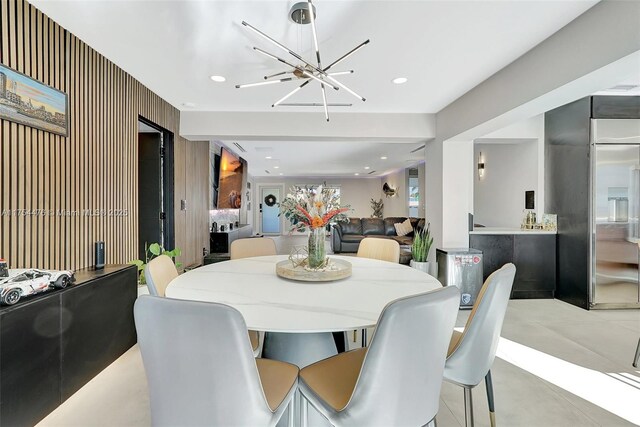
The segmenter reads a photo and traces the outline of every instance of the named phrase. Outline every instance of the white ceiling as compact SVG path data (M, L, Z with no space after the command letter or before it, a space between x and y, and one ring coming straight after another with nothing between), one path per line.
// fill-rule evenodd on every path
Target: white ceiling
M285 176L349 176L354 177L357 172L360 177L381 176L398 169L413 166L424 160L424 149L411 153L416 149L425 145L421 143L402 144L396 143L380 143L357 141L267 141L234 141L241 145L247 152L241 152L235 145L228 143L223 144L247 160L250 167L250 171L253 176L269 176L276 177L281 174Z
M353 107L331 108L331 112L376 113L435 113L560 29L595 4L595 0L565 1L408 1L316 0L318 34L323 64L328 64L366 39L372 41L335 70L355 69L355 74L337 77L341 81L368 99L360 102L344 90L328 92L329 102L353 103ZM246 112L275 111L270 105L297 86L296 82L242 89L235 89L236 84L260 81L264 75L286 70L280 64L253 51L254 45L297 64L295 60L240 24L244 20L303 55L309 61L314 59L310 26L300 26L288 20L288 10L297 0L226 1L82 0L29 0L37 7L180 110ZM377 176L424 161L424 152L409 153L420 143L387 143L356 141L314 141L311 132L305 141L222 141L249 161L251 175L258 176L352 176L357 173L363 176L374 169ZM291 98L288 102L322 102L319 84L315 82ZM317 111L319 121L323 120L321 109L281 107L276 111ZM212 83L209 75L222 75L228 79L223 83ZM406 77L410 80L402 86L390 82L395 77ZM240 153L232 143L239 142L248 152ZM267 154L278 160L265 160Z
M317 0L317 28L324 65L329 63L366 39L371 39L371 43L344 62L339 69L354 69L356 74L339 77L341 81L368 99L363 103L342 90L329 92L330 102L354 102L354 107L333 110L355 112L414 112L435 113L554 33L593 5L595 1L400 1ZM264 75L284 70L280 64L255 52L250 48L256 46L283 57L287 55L241 25L244 20L312 60L310 26L300 26L288 20L288 12L294 1L178 1L30 0L37 7L178 108L185 109L183 103L193 103L195 110L224 111L272 111L271 104L296 86L296 82L235 90L234 84L260 81ZM290 102L322 102L319 84L315 82L291 98ZM410 79L405 85L393 85L390 80L400 76ZM214 83L208 77L213 74L227 77L226 83Z

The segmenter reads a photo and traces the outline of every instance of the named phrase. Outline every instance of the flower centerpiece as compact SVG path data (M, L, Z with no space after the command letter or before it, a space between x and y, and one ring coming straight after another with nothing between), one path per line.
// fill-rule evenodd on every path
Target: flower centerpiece
M340 206L339 197L335 189L319 186L315 188L303 188L297 187L293 188L280 204L280 212L291 222L291 231L303 232L309 229L308 248L308 266L312 269L323 268L326 264L325 233L327 225L332 221L336 222L349 221L345 213L350 210L348 206Z

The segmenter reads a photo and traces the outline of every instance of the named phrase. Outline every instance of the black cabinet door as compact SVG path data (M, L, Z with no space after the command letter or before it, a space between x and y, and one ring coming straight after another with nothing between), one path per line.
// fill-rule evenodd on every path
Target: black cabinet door
M513 298L552 298L556 287L556 235L514 235L513 262L516 266L517 270L512 293Z
M470 237L470 248L481 250L483 253L483 280L486 280L489 275L500 268L507 263L512 262L513 256L513 235L495 235L473 234Z

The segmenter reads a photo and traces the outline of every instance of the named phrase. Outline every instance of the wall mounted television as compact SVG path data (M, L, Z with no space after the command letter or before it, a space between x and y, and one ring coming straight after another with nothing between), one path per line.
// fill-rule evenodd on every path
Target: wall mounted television
M241 198L244 169L244 162L239 158L223 147L221 150L221 155L218 179L218 186L217 209L239 209L241 206Z

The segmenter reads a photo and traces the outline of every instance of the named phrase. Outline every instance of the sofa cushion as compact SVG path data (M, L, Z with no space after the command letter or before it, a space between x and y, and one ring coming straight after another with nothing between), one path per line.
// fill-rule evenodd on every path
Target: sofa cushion
M342 242L349 243L358 243L362 241L366 236L362 235L351 234L347 234L342 236Z
M385 233L384 231L385 229L383 220L379 218L362 218L362 234L366 236L369 235L384 235Z
M396 230L396 234L399 236L405 236L414 231L413 230L413 229L409 220L410 219L406 219L405 221L398 223L394 224Z
M414 228L414 230L416 229L421 230L425 228L426 227L426 223L424 218L421 218L418 222Z
M343 235L348 234L358 235L362 235L362 226L360 218L349 218L349 222L344 222L340 223L341 229Z
M411 246L413 242L413 238L408 236L393 236L392 238L396 241L402 246Z
M395 226L396 223L400 223L406 220L406 218L404 217L388 217L384 219L384 234L390 236L395 236L397 235L396 231Z

